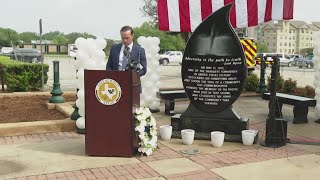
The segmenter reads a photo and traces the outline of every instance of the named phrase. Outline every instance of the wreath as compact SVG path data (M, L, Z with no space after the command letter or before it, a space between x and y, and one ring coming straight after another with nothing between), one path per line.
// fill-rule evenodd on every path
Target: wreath
M140 140L139 145L138 151L143 153L147 155L148 156L150 155L156 150L157 146L157 134L156 121L152 115L148 107L140 107L135 109L134 113L135 121L135 131L138 132L138 136Z

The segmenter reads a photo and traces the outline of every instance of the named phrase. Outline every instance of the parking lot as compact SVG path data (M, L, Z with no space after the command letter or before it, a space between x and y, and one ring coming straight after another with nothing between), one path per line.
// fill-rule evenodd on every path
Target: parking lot
M76 78L76 71L73 65L73 59L69 57L65 56L61 56L53 57L55 56L45 57L45 64L49 64L49 70L48 74L49 78L47 83L46 90L52 89L53 81L53 61L56 60L60 61L59 65L60 73L60 81L61 87L63 91L71 91L76 90L77 85ZM167 66L162 66L164 65L159 66L160 70L160 88L181 88L183 87L181 79L181 66L177 64L173 65L168 64ZM313 86L314 76L315 71L312 69L293 67L280 67L280 73L285 80L291 78L297 81L297 85L300 87L304 87L307 85ZM260 78L260 68L261 67L257 66L255 72ZM271 68L268 67L266 70L266 76L264 77L270 76Z

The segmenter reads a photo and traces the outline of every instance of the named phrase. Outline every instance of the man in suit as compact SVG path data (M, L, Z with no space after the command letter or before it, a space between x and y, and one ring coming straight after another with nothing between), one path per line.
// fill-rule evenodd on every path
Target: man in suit
M139 76L142 76L146 74L147 70L147 65L145 52L144 48L141 47L137 44L133 43L133 39L134 35L133 29L129 26L125 26L121 28L120 33L122 41L122 43L116 44L112 46L110 51L107 65L106 69L109 70L123 70L134 69L138 72Z

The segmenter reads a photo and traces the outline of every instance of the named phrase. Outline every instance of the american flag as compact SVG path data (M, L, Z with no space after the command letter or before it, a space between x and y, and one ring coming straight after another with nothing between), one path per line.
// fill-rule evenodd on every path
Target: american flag
M164 31L187 32L193 32L198 25L209 15L220 8L230 3L235 3L230 13L230 19L231 23L234 28L241 28L255 26L273 20L286 20L293 19L293 12L294 0L158 0L158 9L159 29Z

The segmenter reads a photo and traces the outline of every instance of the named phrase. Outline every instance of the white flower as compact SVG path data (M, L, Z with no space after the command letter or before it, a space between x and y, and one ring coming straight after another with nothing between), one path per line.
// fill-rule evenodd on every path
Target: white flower
M152 115L148 107L141 107L134 110L135 120L136 118L136 123L135 131L139 132L138 136L140 140L138 151L144 153L148 156L152 154L155 150L157 146L157 134L156 121Z

